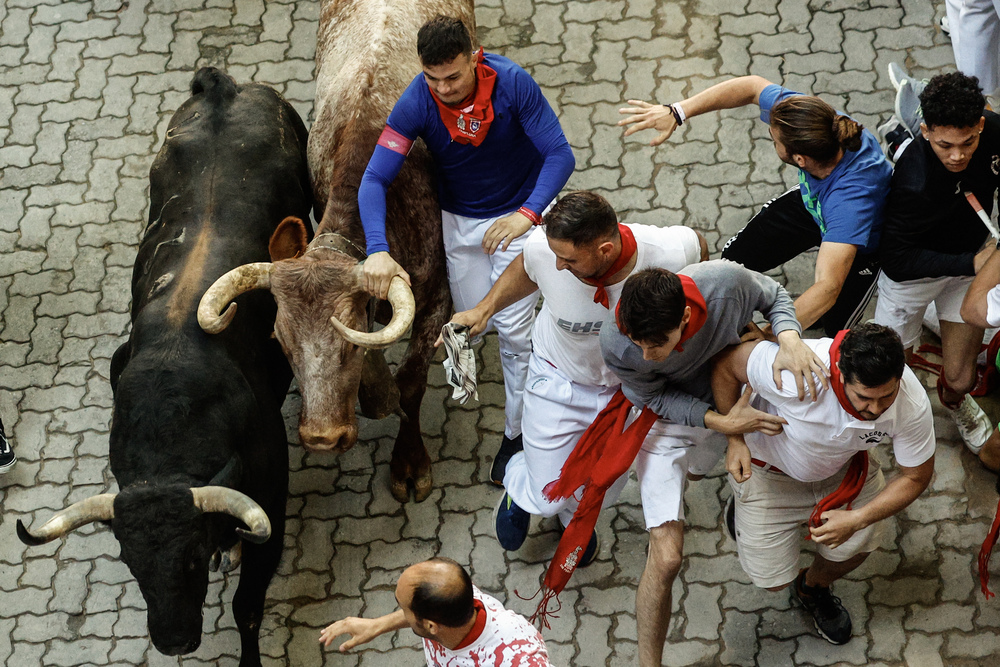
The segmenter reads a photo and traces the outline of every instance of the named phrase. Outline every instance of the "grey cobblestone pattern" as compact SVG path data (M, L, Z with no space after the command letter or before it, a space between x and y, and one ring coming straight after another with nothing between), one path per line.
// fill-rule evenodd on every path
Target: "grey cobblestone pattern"
M14 536L15 520L39 521L70 502L116 488L107 466L110 356L128 330L129 276L146 211L148 167L197 66L220 65L238 79L273 84L308 118L312 107L317 1L255 0L6 0L0 4L0 340L0 406L21 462L0 481L0 664L18 667L41 665L235 665L239 639L228 607L237 577L212 576L204 619L205 640L196 653L182 659L162 657L148 644L143 601L109 530L91 526L50 545L27 549ZM751 109L708 115L688 123L669 146L653 151L640 140L621 141L617 108L628 97L671 101L734 75L753 73L823 96L873 129L891 110L892 94L884 66L896 59L923 77L953 66L952 51L935 24L944 7L924 0L592 0L588 2L485 0L477 6L482 43L527 67L557 109L579 162L569 187L598 189L630 222L694 225L716 249L793 176L779 161ZM435 461L436 490L426 502L399 506L387 491L388 459L396 421L362 424L362 444L341 458L307 455L291 444L292 471L284 558L271 586L261 642L267 665L422 665L417 639L408 631L384 637L356 654L320 653L317 630L347 614L379 615L394 609L393 584L404 565L440 553L470 566L477 583L523 613L534 607L516 596L533 594L559 535L554 521L536 522L526 545L516 555L502 552L491 532L491 510L498 493L484 482L504 422L495 337L485 342L480 404L458 406L449 401L440 366L434 366L424 406L425 437ZM727 492L721 474L690 485L685 566L675 586L667 665L980 665L1000 662L1000 602L987 603L977 590L974 559L994 507L993 479L956 442L956 432L937 406L936 425L941 442L932 488L893 523L894 547L877 553L837 591L853 615L856 638L838 649L821 640L786 597L752 588L720 526L719 507ZM637 663L634 594L646 542L635 483L598 525L604 543L597 563L576 574L562 597L562 612L545 635L556 665L627 665ZM796 294L811 282L812 258L805 257L775 273ZM298 401L293 394L285 405L293 442Z

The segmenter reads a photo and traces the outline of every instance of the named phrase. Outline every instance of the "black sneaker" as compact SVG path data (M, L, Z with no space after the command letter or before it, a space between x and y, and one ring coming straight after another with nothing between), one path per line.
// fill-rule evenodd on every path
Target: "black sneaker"
M815 626L821 636L831 643L837 645L842 645L848 643L852 637L852 624L850 616L838 597L832 595L829 588L805 586L804 580L806 571L804 568L795 580L792 587L792 598L812 614Z
M0 424L0 474L4 473L8 470L13 467L17 459L3 428L2 424Z
M735 505L734 496L730 495L725 503L724 512L724 525L726 532L730 539L736 542L735 515Z
M577 567L580 568L586 567L595 561L600 548L600 541L596 529L592 534L592 535L587 547L583 554Z
M519 435L512 439L504 435L499 449L494 458L490 474L491 483L503 487L503 481L507 465L511 457L518 452L522 451L523 447L522 435Z

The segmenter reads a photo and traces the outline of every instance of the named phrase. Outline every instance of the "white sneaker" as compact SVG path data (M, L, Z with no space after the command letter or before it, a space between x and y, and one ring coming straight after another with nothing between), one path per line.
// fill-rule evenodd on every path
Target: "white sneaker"
M978 455L981 449L991 434L992 430L992 425L988 417L973 398L967 393L957 408L950 410L950 414L958 429L961 437L968 449L974 454Z

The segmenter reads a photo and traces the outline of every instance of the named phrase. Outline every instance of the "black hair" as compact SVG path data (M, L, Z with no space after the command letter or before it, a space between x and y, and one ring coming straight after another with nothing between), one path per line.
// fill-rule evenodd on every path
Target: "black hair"
M899 380L902 376L905 365L905 352L899 335L889 327L873 323L861 323L851 328L841 342L839 367L844 384L857 383L869 388L881 386L892 380Z
M417 37L417 49L422 65L427 66L436 66L451 61L459 55L472 55L472 42L468 28L460 19L439 14L425 24L419 29Z
M443 585L422 581L414 587L410 608L417 618L434 622L446 627L454 628L463 626L471 620L474 614L474 601L472 581L465 569L455 561L445 557L434 557L427 562L444 563L453 567L459 578L459 588L449 584Z
M618 235L618 219L614 210L605 198L591 191L573 191L557 201L545 215L543 221L546 227L546 235L550 238L569 241L575 246L586 245L596 240L613 239Z
M657 346L665 343L670 333L679 327L686 307L686 300L681 282L676 274L661 268L647 268L632 275L626 280L618 307L618 323L623 332L633 340Z
M983 115L986 101L976 76L968 76L958 71L939 75L932 78L919 96L924 122L928 127L941 126L950 126L960 128L972 127L978 123Z

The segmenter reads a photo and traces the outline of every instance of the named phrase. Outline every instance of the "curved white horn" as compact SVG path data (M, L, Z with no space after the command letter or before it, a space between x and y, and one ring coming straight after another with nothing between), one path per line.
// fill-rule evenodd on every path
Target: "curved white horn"
M116 494L108 493L96 495L78 502L57 513L38 529L29 531L19 519L17 523L17 533L20 540L25 544L32 546L40 545L61 537L82 526L97 521L108 521L114 518L113 502Z
M415 311L415 302L411 289L401 277L395 276L391 281L387 296L393 310L392 319L382 330L370 333L358 331L348 327L335 317L331 317L331 323L345 340L361 347L378 349L387 347L403 337L413 322Z
M242 293L256 289L269 289L272 264L268 262L257 262L236 267L220 277L207 289L200 302L197 313L199 323L202 329L208 333L216 334L222 331L230 324L236 313L236 304L232 301ZM223 307L227 308L220 316Z
M207 486L191 488L194 499L194 505L203 512L214 512L227 514L238 519L250 528L249 531L237 527L237 532L245 539L255 543L263 543L270 537L271 531L270 521L262 508L248 496L231 488L220 486Z

